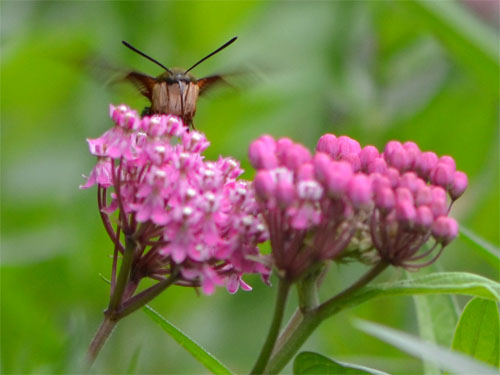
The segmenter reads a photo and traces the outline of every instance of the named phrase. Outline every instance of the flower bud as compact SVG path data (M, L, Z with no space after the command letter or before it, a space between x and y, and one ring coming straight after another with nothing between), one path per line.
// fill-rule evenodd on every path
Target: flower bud
M447 188L453 181L454 173L454 169L448 164L442 162L438 162L431 172L430 177L433 184L441 186Z
M342 158L347 155L352 153L359 154L361 150L360 143L355 140L347 136L341 136L337 139L339 147L338 156Z
M389 188L385 187L384 188L380 188L376 190L375 191L375 204L377 207L385 212L388 212L394 208L395 204L395 196L393 190Z
M366 205L370 203L372 194L371 180L364 174L356 174L349 183L347 193L354 207L359 208Z
M265 142L259 139L251 143L249 149L249 158L252 165L255 169L270 169L274 168L278 165L278 161L275 154L273 149Z
M359 154L360 164L361 162L361 168L366 171L367 171L368 167L375 159L379 157L379 153L376 147L372 146L373 145L368 145L363 148Z
M317 143L316 150L317 152L321 152L325 153L334 159L338 156L339 148L339 143L335 135L331 134L326 134L322 136L321 136Z
M326 177L326 181L327 187L329 194L338 197L342 195L345 191L349 182L353 175L352 166L346 162L341 161L339 162L332 162L331 167Z
M396 216L397 220L406 225L412 225L416 218L416 210L414 206L411 201L405 200L397 200L396 207Z
M294 171L298 170L302 164L309 162L312 158L310 153L307 148L300 144L293 144L293 145L284 150L281 160L280 160L283 165L290 169Z
M432 226L434 218L433 214L431 210L428 206L419 206L416 210L416 215L415 222L416 224L419 228L427 230L428 229Z
M268 200L274 193L276 186L276 184L270 172L266 170L260 170L256 175L254 179L254 186L257 197L262 200Z
M456 200L457 199L463 194L466 189L468 185L468 180L467 176L464 172L458 171L457 170L454 174L452 183L450 184L449 191L452 200Z
M437 242L438 242L445 246L451 242L458 234L458 225L456 221L452 218L444 216L439 216L434 222L432 226L432 232Z
M433 152L422 152L417 158L415 162L415 168L417 172L422 178L427 179L431 171L437 163L438 159L437 155Z

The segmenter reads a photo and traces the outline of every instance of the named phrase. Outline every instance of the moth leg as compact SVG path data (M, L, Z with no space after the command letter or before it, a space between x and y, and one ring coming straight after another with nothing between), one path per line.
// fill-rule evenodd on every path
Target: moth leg
M141 113L141 118L143 118L143 117L151 115L151 107L145 107Z

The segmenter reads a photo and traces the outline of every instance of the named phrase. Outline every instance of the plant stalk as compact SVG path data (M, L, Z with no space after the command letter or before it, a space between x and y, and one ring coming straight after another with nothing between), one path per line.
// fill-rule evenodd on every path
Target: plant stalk
M97 356L104 344L106 340L110 335L116 325L117 320L112 318L108 316L105 316L99 327L97 332L94 337L89 347L87 354L86 361L89 369L91 368Z
M307 339L323 320L335 314L345 308L342 303L352 294L367 284L388 267L387 263L381 261L352 285L346 289L322 304L315 309L304 313L300 321L292 332L288 334L286 339L272 357L266 370L266 373L273 374L279 373L286 365L300 348Z
M275 308L271 325L269 329L267 337L263 347L262 348L258 358L250 374L263 374L273 350L282 322L287 299L291 285L291 282L284 277L279 279L278 292L276 298Z

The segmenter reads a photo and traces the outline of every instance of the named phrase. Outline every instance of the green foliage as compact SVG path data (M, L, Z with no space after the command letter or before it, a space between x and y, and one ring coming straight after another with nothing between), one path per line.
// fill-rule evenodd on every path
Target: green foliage
M418 295L441 294L461 294L481 297L495 301L500 301L500 284L495 281L474 274L455 272L441 272L407 280L402 280L366 286L355 292L350 295L331 307L327 307L320 313L326 316L337 310L358 305L372 299L376 298L392 296Z
M218 375L227 374L231 374L233 373L211 354L193 340L179 329L169 322L157 312L149 306L143 307L143 311L167 333L180 345L185 349L198 361L202 364L212 373Z
M340 375L347 374L358 374L363 375L367 374L382 375L387 374L377 370L371 369L361 366L335 361L327 357L317 353L311 352L302 352L294 358L293 371L294 375L311 374L319 374L332 375L336 374Z
M470 357L465 356L461 354L422 340L417 337L408 334L391 328L367 321L357 320L354 325L359 329L370 335L374 336L414 356L423 358L436 364L439 368L455 374L497 374L498 372L495 368L483 364Z
M465 353L474 358L488 363L498 368L499 364L500 346L499 348L500 329L498 305L495 302L479 298L473 298L466 306L461 316L455 332L451 349Z

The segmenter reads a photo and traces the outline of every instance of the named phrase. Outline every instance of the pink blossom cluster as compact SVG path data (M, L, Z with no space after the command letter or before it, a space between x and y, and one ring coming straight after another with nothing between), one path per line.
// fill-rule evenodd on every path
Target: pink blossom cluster
M445 246L456 237L458 230L457 222L448 216L451 203L461 196L467 186L467 177L463 172L457 171L454 160L449 156L438 157L434 152L422 152L415 143L390 141L380 153L375 146L361 147L357 141L349 137L326 134L319 139L314 156L307 148L286 138L276 140L267 134L254 141L249 148L249 159L257 171L253 185L261 211L268 226L273 256L276 266L292 278L298 277L313 264L328 259L336 259L354 243L368 250L376 250L377 258L393 265L408 268L418 268L433 262ZM423 246L431 238L434 242L426 251ZM440 249L435 256L431 254L439 244Z
M100 213L107 231L119 250L123 253L123 246L120 242L120 231L126 236L131 236L137 244L132 272L137 279L144 277L162 279L177 270L179 274L178 285L201 286L204 293L209 294L213 292L216 285L225 285L230 294L236 292L240 286L244 291L252 288L241 279L244 273L260 273L266 281L270 271L264 266L256 244L267 240L267 230L261 219L251 186L247 181L236 179L243 172L236 160L221 157L216 161L206 161L201 153L210 145L203 133L187 128L179 117L168 115L155 115L142 118L127 106L116 106L110 106L110 116L116 125L97 139L87 139L91 154L97 156L97 163L82 188L98 185L98 201ZM118 230L113 230L109 215L118 210Z

